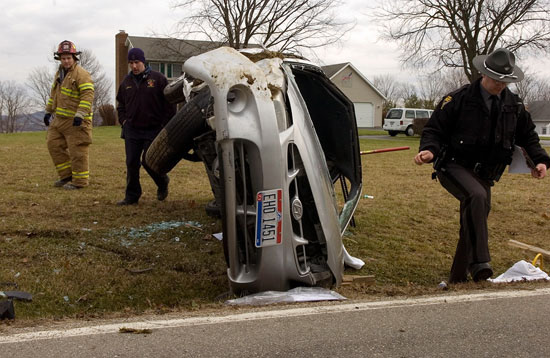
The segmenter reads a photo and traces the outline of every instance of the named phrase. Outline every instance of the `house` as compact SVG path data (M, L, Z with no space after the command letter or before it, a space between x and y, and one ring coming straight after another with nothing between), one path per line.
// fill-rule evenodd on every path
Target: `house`
M350 62L325 66L323 68L327 76L354 104L356 115L357 124L359 128L364 128L381 127L383 123L382 115L383 105L385 98L363 74L354 66Z
M132 48L141 48L145 53L146 60L153 70L161 72L170 80L174 80L182 74L182 65L188 58L224 45L220 42L175 39L131 36L121 29L115 36L116 62L115 68L116 90L129 71L127 60L128 51ZM362 73L349 62L335 65L324 66L323 69L332 82L354 103L358 127L369 128L382 126L382 109L385 98Z
M527 108L531 115L533 121L536 126L536 130L539 135L550 135L550 101L532 101L527 107Z

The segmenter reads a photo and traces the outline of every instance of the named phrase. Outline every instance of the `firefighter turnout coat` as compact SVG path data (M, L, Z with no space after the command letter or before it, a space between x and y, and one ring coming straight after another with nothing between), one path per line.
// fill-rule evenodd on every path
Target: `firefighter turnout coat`
M92 142L92 106L94 95L94 86L90 74L77 63L76 63L67 70L63 71L62 65L57 72L51 88L51 93L45 111L54 115L54 119L48 128L47 143L50 154L60 179L66 179L72 177L72 183L79 187L87 186L89 177L88 156L88 147ZM81 126L73 126L74 117L79 117L83 119Z

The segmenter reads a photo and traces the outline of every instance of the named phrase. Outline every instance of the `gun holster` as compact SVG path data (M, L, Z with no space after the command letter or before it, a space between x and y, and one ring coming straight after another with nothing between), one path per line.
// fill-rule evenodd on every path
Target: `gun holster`
M435 180L437 177L437 171L444 171L443 165L444 165L447 155L447 146L442 146L439 153L435 159L433 163L433 167L434 171L432 174L432 180Z

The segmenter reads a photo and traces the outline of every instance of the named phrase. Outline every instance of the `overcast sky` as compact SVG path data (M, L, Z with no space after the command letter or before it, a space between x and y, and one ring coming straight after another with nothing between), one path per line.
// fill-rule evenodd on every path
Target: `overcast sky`
M86 48L91 50L99 60L108 76L114 79L114 64L115 60L114 37L121 30L125 30L131 36L150 36L155 33L160 34L169 32L170 28L182 15L181 10L170 9L170 0L0 0L0 4L3 11L2 22L0 26L0 81L12 80L23 83L33 68L43 66L52 66L53 49L62 41L66 39L74 42L78 48ZM399 55L395 44L379 42L376 29L366 15L370 11L365 4L373 5L376 0L344 0L346 6L340 9L342 16L356 21L357 25L353 31L345 37L341 46L333 46L317 52L324 65L346 62L350 62L371 81L375 75L392 74L402 81L413 76L411 71L403 71L398 60ZM550 74L550 63L547 59L542 66L540 61L535 64L543 74Z

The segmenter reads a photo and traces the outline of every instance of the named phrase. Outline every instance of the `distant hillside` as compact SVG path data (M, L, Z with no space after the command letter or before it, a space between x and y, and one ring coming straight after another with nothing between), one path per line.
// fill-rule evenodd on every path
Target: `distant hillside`
M46 129L43 122L44 110L39 112L35 112L28 115L18 117L17 122L17 131L19 132L42 131ZM3 115L1 120L5 120L7 116Z

